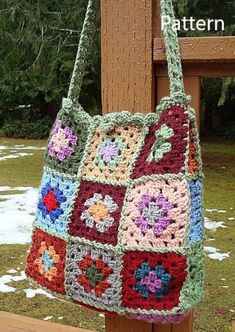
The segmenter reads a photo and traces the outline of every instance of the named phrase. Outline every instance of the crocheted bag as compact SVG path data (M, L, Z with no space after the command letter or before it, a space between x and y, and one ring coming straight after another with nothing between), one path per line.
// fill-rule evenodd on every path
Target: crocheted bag
M188 105L189 99L184 93L179 47L176 33L170 25L165 28L164 34L170 82L170 97L163 98L155 113L144 114L131 114L126 111L99 116L90 117L77 102L85 66L85 57L89 49L95 28L95 1L89 0L74 70L71 81L68 98L63 100L63 104L49 137L44 169L39 196L31 246L27 261L26 274L38 284L50 291L78 303L105 313L115 313L133 318L155 322L173 322L182 320L201 299L203 284L203 249L202 242L204 231L202 208L202 169L198 137L194 112ZM173 9L171 0L161 0L161 14L173 17Z

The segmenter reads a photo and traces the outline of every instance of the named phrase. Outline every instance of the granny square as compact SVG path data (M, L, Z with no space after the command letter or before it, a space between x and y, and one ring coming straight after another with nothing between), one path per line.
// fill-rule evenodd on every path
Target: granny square
M77 301L81 301L86 304L90 305L94 305L98 308L106 309L111 311L117 308L118 294L118 285L117 280L120 267L120 257L111 250L97 249L92 246L73 243L70 243L67 257L68 261L66 273L66 278L65 282L68 295Z
M162 112L159 122L151 126L145 140L131 176L131 177L135 179L145 175L160 174L177 174L184 171L185 165L185 157L187 146L187 140L189 123L187 114L183 106L173 105Z
M54 292L65 294L64 281L65 260L66 254L66 242L54 236L49 235L41 230L36 228L34 231L32 238L32 243L29 254L27 260L27 266L25 270L26 275L27 275L39 284L44 287L45 287Z
M184 255L173 253L156 253L132 251L125 254L124 257L122 273L122 306L127 309L136 309L157 310L161 311L170 310L178 306L180 302L180 293L187 275L187 259Z
M44 230L53 235L56 235L62 238L67 235L66 231L68 214L69 214L69 207L75 190L76 184L74 181L68 178L58 176L49 171L45 171L42 178L41 185L37 207L37 211L36 218L35 222L36 226Z
M128 125L124 126L117 126L111 131L105 134L98 126L93 135L91 143L87 153L87 156L84 162L84 166L81 172L85 177L94 177L100 180L111 180L115 182L127 180L130 167L134 160L135 153L140 143L140 140L142 136L141 127Z
M189 220L188 211L190 207L189 194L189 185L186 180L174 179L172 178L167 180L163 179L145 181L137 184L132 188L128 190L127 197L124 208L125 212L121 222L121 244L127 246L143 246L152 248L178 248L183 245L186 235L186 226Z
M110 185L103 184L86 181L82 181L77 195L69 224L69 234L75 237L86 238L86 239L106 244L106 243L116 245L117 241L117 234L119 225L119 221L126 189L125 187L117 187Z
M90 118L89 114L83 111L80 107L78 108L73 105L70 100L64 98L62 107L57 116L57 118L50 133L47 148L45 162L47 166L60 172L72 175L76 174L83 155L90 123Z

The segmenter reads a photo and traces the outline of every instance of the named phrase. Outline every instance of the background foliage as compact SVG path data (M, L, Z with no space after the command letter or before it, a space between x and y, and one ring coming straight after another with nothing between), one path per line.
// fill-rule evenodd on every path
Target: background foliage
M40 138L47 137L49 129L60 106L62 97L66 96L70 76L72 71L87 0L34 0L1 0L0 5L0 126L2 134L7 136ZM203 92L204 126L207 132L213 131L214 125L220 124L224 125L227 131L226 123L235 120L233 110L235 102L235 84L232 78L203 81ZM235 1L207 0L180 0L175 2L177 17L190 16L197 18L221 18L225 20L226 34L234 34L235 30L234 18L235 6ZM101 107L100 94L100 39L98 32L89 59L89 63L84 81L81 98L81 102L91 114L98 113ZM230 131L227 135L231 139Z

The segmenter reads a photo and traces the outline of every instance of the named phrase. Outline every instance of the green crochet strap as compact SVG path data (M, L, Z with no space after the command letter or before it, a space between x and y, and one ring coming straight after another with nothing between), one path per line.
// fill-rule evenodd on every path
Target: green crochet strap
M184 87L181 60L179 44L177 33L173 28L174 14L174 10L172 0L160 0L161 16L167 16L172 20L168 25L164 26L163 32L168 66L168 72L170 84L170 94L171 96L177 93L184 93Z
M69 88L68 97L73 103L77 104L80 93L84 75L87 61L87 57L92 45L93 39L94 34L96 29L96 22L97 6L98 0L88 0L88 3L85 17L79 42L79 44L72 75Z

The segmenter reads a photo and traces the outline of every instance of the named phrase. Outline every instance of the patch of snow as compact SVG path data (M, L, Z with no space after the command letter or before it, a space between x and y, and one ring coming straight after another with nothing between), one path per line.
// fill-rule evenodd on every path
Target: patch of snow
M206 252L213 253L217 251L217 249L213 247L208 246L204 246L204 251Z
M227 226L223 224L225 223L223 222L219 222L213 221L206 217L205 218L205 227L207 230L216 231L218 227L219 228L227 228Z
M47 321L52 319L54 317L52 316L46 316L46 317L42 319L45 321Z
M210 238L206 239L206 241L211 242L211 241L215 241L215 239L213 238Z
M235 220L235 218L233 217L229 217L228 220L231 221Z
M42 289L38 288L39 289L24 289L25 294L26 292L26 297L28 298L32 298L36 296L37 294L44 295L51 299L55 298L54 296Z
M11 269L6 272L12 274L17 273L17 270L13 269Z
M13 292L17 289L13 287L7 285L7 283L14 281L21 281L26 279L26 275L25 274L23 270L19 276L5 275L1 276L0 279L0 292L8 293L9 292Z
M34 154L32 153L18 153L16 154L12 155L14 154L12 154L0 157L0 161L6 160L9 159L13 159L26 156L30 156Z
M204 211L209 212L223 213L227 213L227 211L225 210L211 209L207 209Z
M59 319L57 320L61 320L65 317L61 316L57 318Z
M0 244L22 244L29 243L31 240L32 225L36 208L36 204L38 197L38 190L34 188L25 187L26 189L23 193L15 194L4 195L0 195L0 200L3 199L3 201L0 201L0 218L1 222L0 235ZM13 191L15 187L11 187Z
M225 278L221 278L221 281L226 281L226 279Z
M104 318L106 316L104 314L100 313L99 316L100 317Z
M217 252L213 253L212 253L207 256L212 259L221 261L224 260L224 259L229 257L230 252L226 253L222 253Z
M21 145L14 145L14 149L21 150L32 150L36 151L37 150L46 150L46 147L29 146Z
M222 288L226 288L226 289L230 287L228 286L222 286Z
M229 257L230 253L231 252L225 253L219 253L220 249L215 248L213 247L209 247L205 246L204 249L205 252L208 253L208 257L212 259L222 261L224 259Z
M31 187L15 187L5 186L1 186L0 188L0 192L7 191L23 191L28 190L33 188Z

